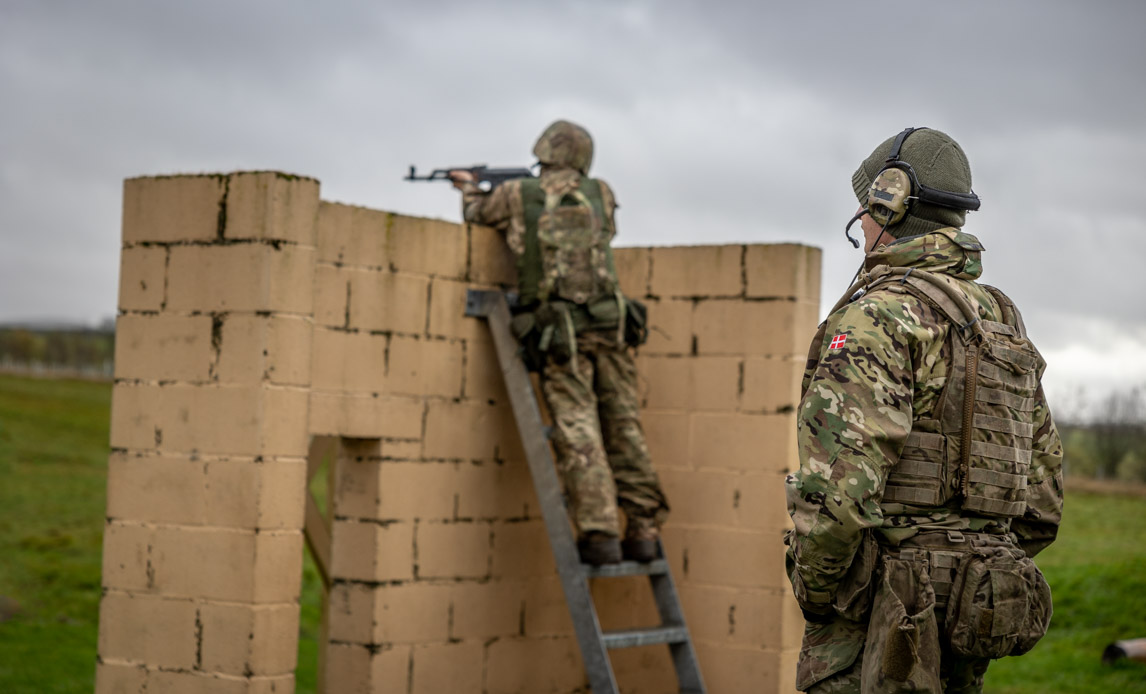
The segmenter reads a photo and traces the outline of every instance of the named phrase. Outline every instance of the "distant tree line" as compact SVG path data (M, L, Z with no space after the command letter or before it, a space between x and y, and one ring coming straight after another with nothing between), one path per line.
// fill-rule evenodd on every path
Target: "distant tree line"
M69 329L43 329L20 327L0 327L0 368L22 371L67 372L111 376L114 356L114 331L109 325L94 329L79 328Z
M1084 389L1078 389L1065 405L1060 427L1065 449L1065 463L1068 474L1111 480L1146 482L1146 386L1138 385L1111 392L1091 402Z

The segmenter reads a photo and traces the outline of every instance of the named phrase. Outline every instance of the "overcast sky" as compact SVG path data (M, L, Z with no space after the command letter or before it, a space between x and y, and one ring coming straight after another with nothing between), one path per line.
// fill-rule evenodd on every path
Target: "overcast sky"
M619 243L630 245L796 241L824 248L824 306L834 304L861 258L843 238L842 227L856 207L849 175L877 144L908 125L936 127L954 136L968 153L983 208L965 226L986 244L984 279L1015 297L1049 366L1047 384L1053 395L1087 382L1093 390L1146 381L1146 222L1142 207L1146 179L1146 2L985 1L932 3L878 2L383 2L303 1L88 2L4 0L0 10L0 321L47 318L93 322L115 314L123 178L147 174L277 169L320 178L323 199L458 220L458 196L448 185L402 183L407 165L528 165L535 136L553 119L565 117L587 126L598 144L593 173L608 180L619 194Z

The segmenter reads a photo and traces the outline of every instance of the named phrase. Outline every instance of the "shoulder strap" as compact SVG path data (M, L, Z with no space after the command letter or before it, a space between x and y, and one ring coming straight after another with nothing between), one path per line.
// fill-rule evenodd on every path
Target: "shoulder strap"
M539 180L535 178L521 179L521 190L525 227L529 229L536 229L538 219L544 208L545 195L540 186Z
M872 270L872 285L886 284L897 280L906 290L933 305L958 329L950 332L959 336L960 340L952 340L954 365L950 378L957 378L962 370L961 399L952 391L946 394L957 398L944 407L944 421L960 422L960 443L957 478L962 495L966 497L969 487L971 440L979 361L979 346L984 337L985 330L969 297L933 273L911 268L893 268L882 266Z
M521 180L520 187L522 202L524 229L523 240L523 252L517 258L518 287L521 300L526 306L537 302L539 298L539 287L541 279L541 255L538 239L538 221L544 209L545 197L538 179L527 178Z
M599 217L602 225L605 229L609 238L614 235L615 231L612 227L612 219L605 206L605 202L600 181L594 178L583 177L581 186L582 190L586 195L594 208L595 212Z
M1026 338L1027 334L1024 322L1018 309L1012 300L1000 290L993 286L982 284L980 286L990 293L993 298L997 301L1000 307L1004 324L1009 327L1013 328L1017 333L1017 337ZM1003 329L996 332L1008 332Z
M926 300L933 305L959 329L958 333L965 341L982 332L978 314L970 299L962 292L934 273L914 268L909 268L880 266L872 270L869 292L881 286L895 281L914 295Z

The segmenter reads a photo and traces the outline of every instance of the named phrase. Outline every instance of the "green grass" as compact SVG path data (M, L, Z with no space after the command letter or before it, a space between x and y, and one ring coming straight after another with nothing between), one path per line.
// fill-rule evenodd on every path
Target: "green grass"
M100 584L100 557L105 495L110 388L107 384L76 381L56 381L0 377L0 558L0 594L18 602L20 611L14 619L0 624L0 692L90 692L93 684Z
M20 613L0 626L0 694L91 693L97 645L101 539L104 515L110 387L107 383L19 378L0 375L0 561L0 595L19 601ZM1103 647L1114 640L1146 636L1146 498L1071 493L1059 541L1037 558L1054 591L1055 611L1050 633L1030 654L993 663L986 679L988 694L1103 693L1146 694L1146 665L1131 662L1110 669L1099 664ZM298 692L314 692L322 586L309 557L304 562Z

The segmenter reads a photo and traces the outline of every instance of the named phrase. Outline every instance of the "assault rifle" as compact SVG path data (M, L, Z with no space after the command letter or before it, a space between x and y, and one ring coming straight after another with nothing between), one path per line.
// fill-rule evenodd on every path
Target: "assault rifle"
M462 170L468 171L474 176L474 181L480 185L487 184L491 189L508 180L531 177L535 176L529 168L490 168L485 165L476 165L468 167L457 167L445 169L434 169L429 175L421 176L417 175L415 166L410 165L408 175L402 180L411 181L427 181L450 180L448 175L449 171Z

